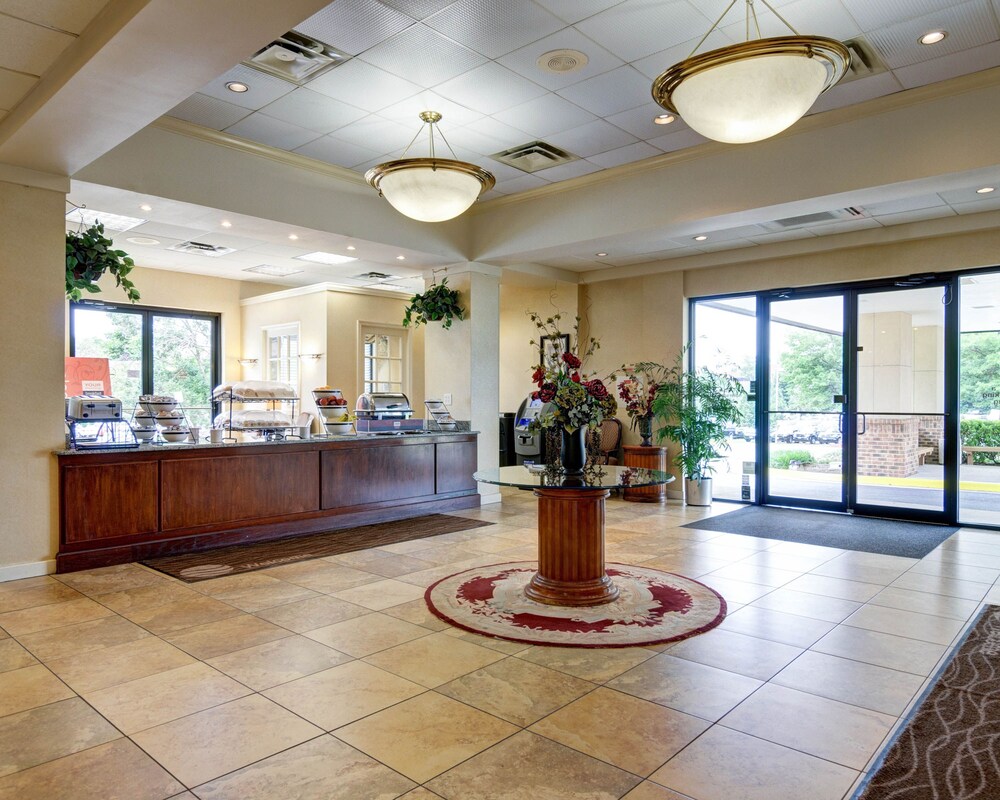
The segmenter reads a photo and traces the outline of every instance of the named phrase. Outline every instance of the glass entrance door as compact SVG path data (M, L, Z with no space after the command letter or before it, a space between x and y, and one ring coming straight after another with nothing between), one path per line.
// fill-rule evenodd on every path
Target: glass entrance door
M767 304L766 344L768 355L764 421L763 502L835 510L846 509L845 454L843 431L845 392L845 293L834 293L820 296L769 300Z
M938 285L913 288L858 292L855 311L856 339L855 387L851 403L854 421L850 506L859 513L943 520L945 508L945 332L946 286Z

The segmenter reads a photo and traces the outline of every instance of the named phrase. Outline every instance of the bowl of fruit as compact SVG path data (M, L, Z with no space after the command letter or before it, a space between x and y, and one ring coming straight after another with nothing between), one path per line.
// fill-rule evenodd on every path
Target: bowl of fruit
M319 405L321 400L325 400L332 397L343 398L342 390L334 389L328 386L320 386L311 391L317 405Z

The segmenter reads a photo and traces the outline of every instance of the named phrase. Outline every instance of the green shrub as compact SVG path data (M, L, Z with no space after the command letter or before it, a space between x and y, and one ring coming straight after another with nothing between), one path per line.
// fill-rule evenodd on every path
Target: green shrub
M960 424L961 441L964 446L979 447L1000 447L1000 421L988 420L962 420ZM980 464L1000 464L1000 453L974 453L973 463Z
M798 449L800 450L784 450L773 453L770 458L770 467L776 469L788 469L792 460L804 465L816 462L813 456L808 450Z

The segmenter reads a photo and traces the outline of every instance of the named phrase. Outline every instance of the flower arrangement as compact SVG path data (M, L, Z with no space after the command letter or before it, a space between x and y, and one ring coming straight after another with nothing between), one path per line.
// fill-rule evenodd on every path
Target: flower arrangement
M534 369L532 380L538 388L531 396L545 403L552 403L555 410L534 422L536 429L560 426L568 433L586 427L594 428L600 425L606 417L614 416L618 404L601 379L582 372L585 361L600 347L598 340L590 337L580 355L571 349L563 350L562 343L564 334L559 330L560 313L544 319L535 312L528 312L539 333L539 341L532 340L531 345L540 346L541 336L558 343L552 358L544 357ZM578 343L580 320L579 316L574 321L573 332Z
M657 362L637 362L635 363L622 365L610 375L609 380L613 381L617 379L619 374L625 376L617 383L619 396L624 401L626 410L631 420L633 429L639 420L653 418L653 401L659 387L667 379L668 369Z

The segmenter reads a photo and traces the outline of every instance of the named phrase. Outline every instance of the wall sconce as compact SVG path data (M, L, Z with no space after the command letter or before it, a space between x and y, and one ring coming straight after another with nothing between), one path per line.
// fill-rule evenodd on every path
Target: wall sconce
M317 361L323 357L323 353L310 353L308 354L300 354L299 357L301 359L309 359L315 361Z
M255 358L239 358L238 363L242 366L254 366L259 363L259 359Z

